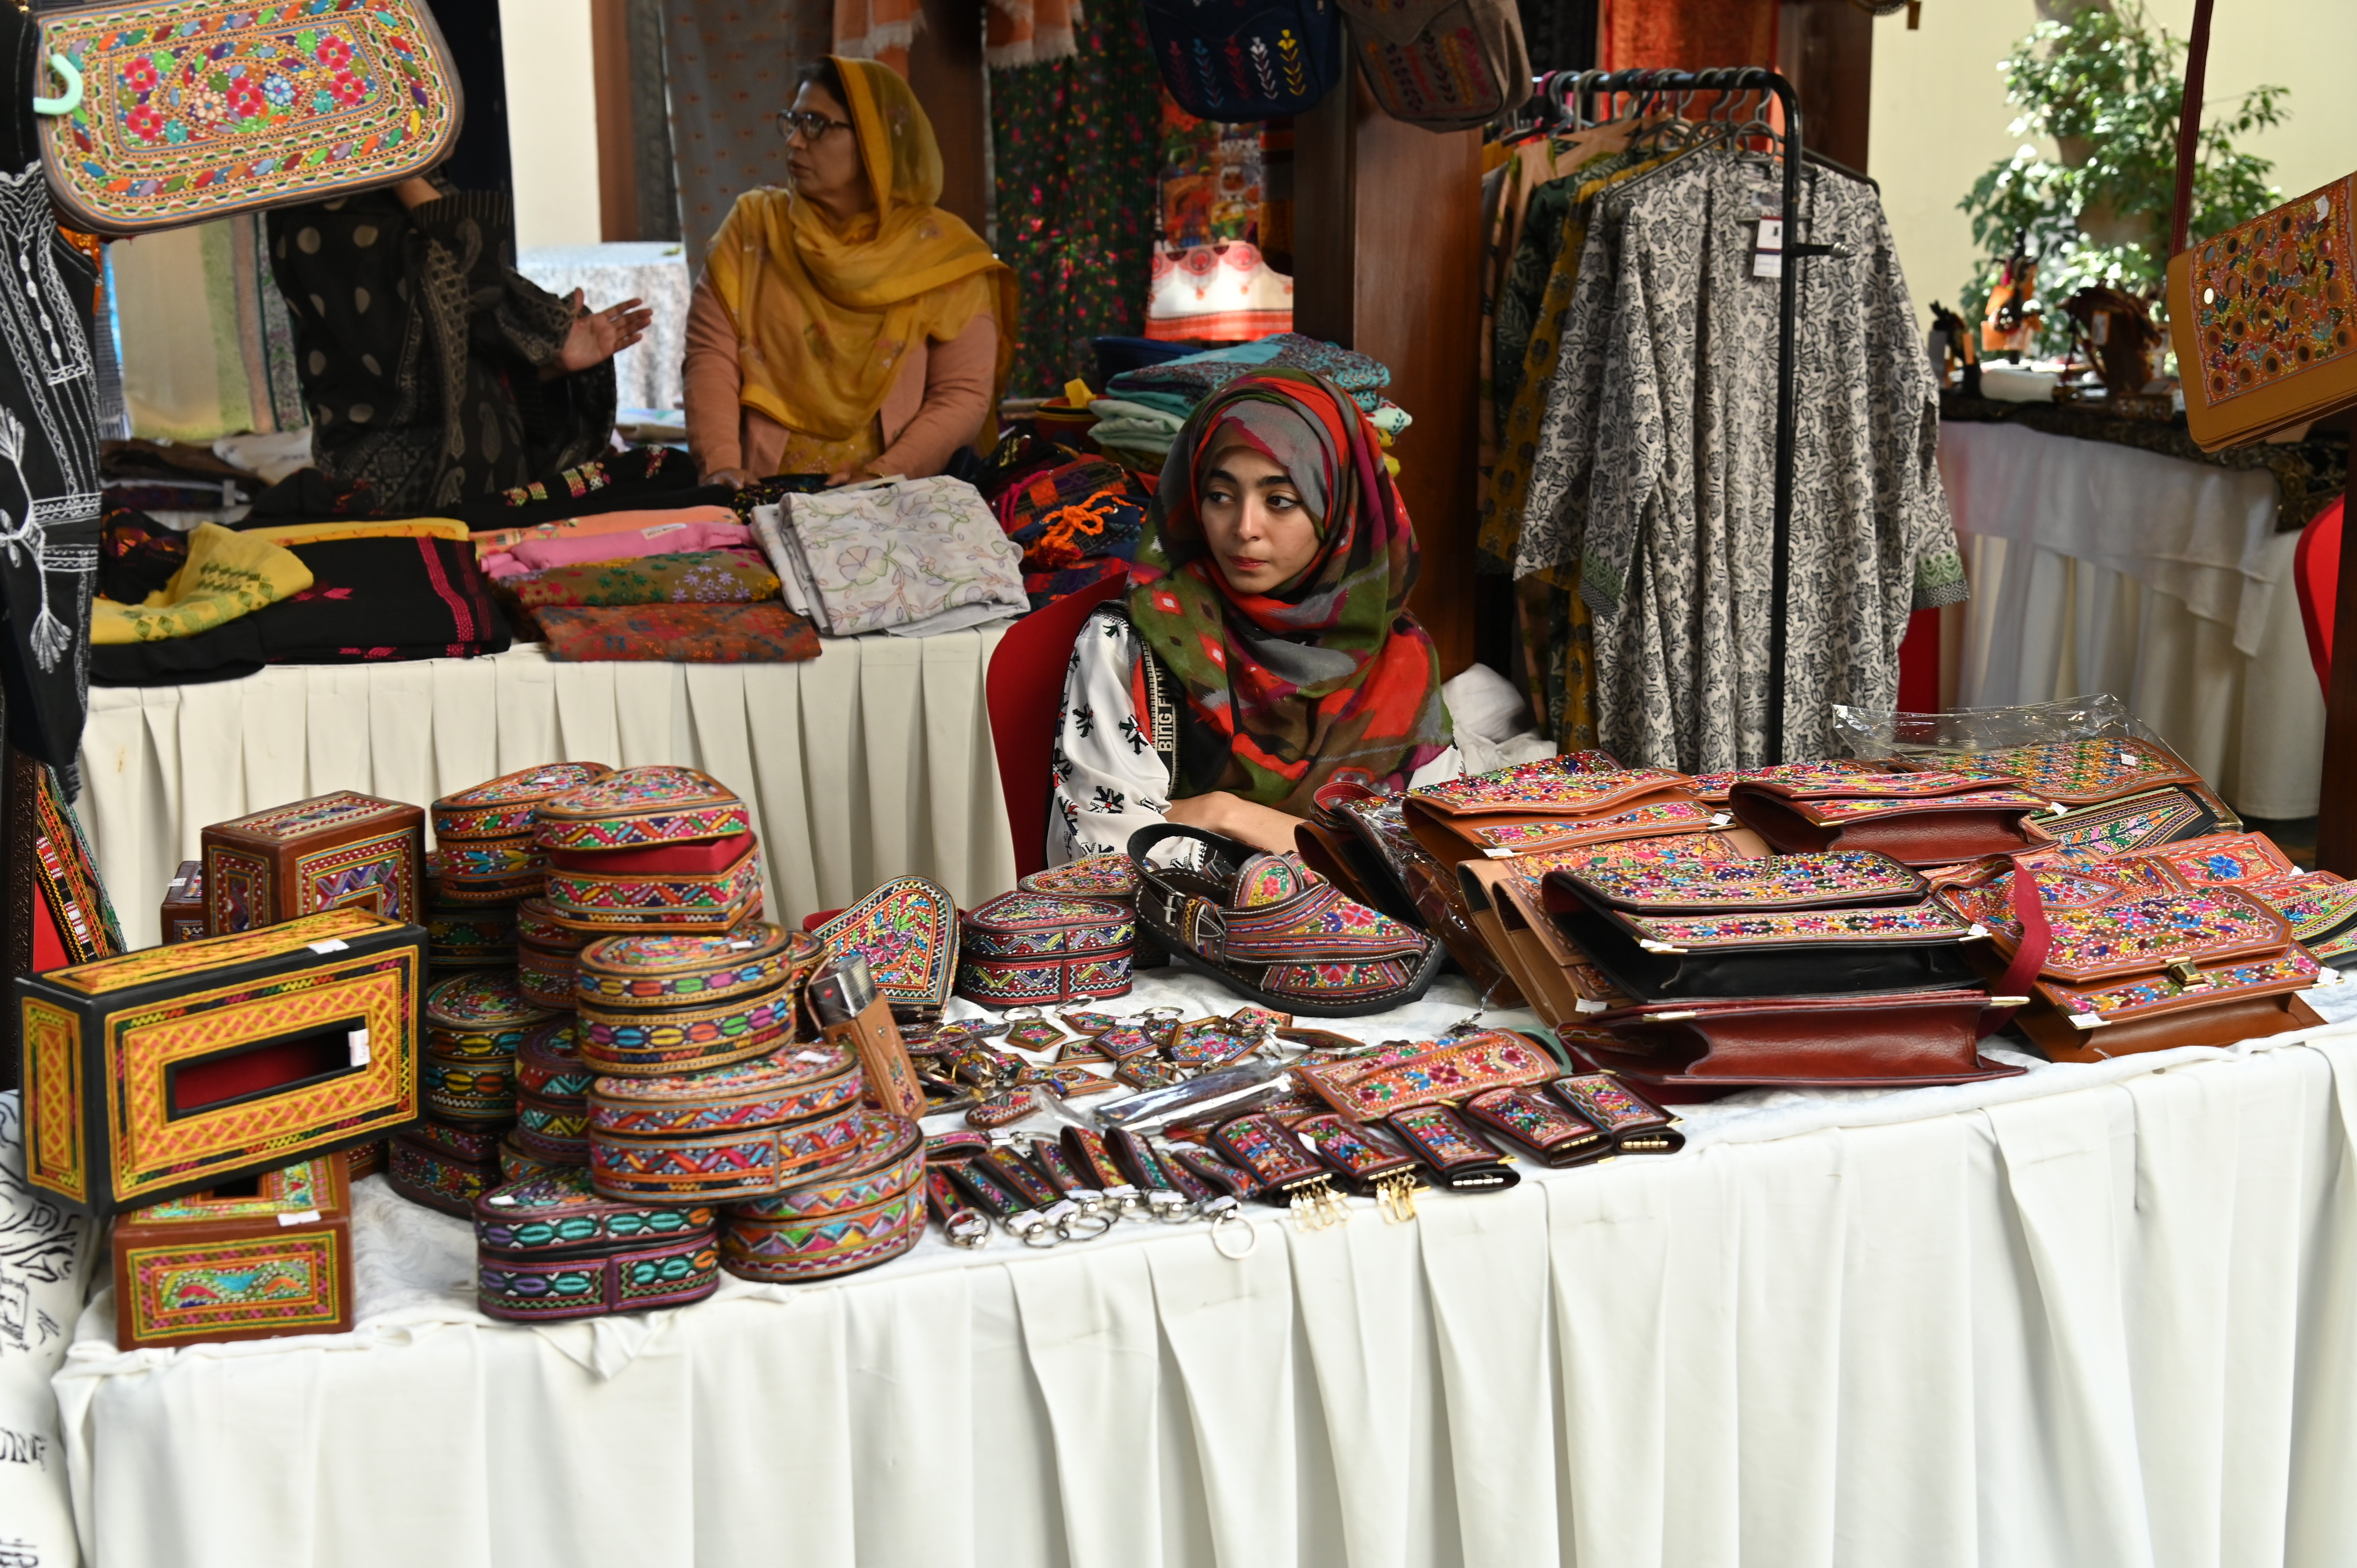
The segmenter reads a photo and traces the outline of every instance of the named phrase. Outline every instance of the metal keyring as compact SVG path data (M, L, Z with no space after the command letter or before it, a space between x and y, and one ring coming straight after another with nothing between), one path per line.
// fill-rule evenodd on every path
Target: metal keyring
M990 1234L989 1223L979 1214L971 1210L959 1210L950 1215L945 1221L946 1239L952 1245L963 1249L977 1249L986 1244Z
M1258 1229L1248 1220L1232 1198L1227 1198L1225 1208L1218 1208L1216 1203L1206 1206L1211 1224L1211 1238L1216 1250L1224 1257L1233 1261L1242 1261L1257 1250ZM1247 1240L1242 1251L1232 1251L1223 1237L1240 1225Z
M1005 1223L1025 1246L1038 1248L1053 1248L1062 1240L1056 1227L1036 1210L1025 1210L1022 1214L1007 1219Z
M1057 1232L1061 1240L1084 1242L1097 1239L1111 1230L1113 1221L1100 1214L1081 1212L1067 1217L1056 1226ZM1092 1224L1095 1228L1075 1231L1075 1227Z
M1190 1222L1196 1216L1183 1195L1170 1189L1156 1189L1146 1194L1148 1211L1157 1221L1166 1224L1183 1224Z

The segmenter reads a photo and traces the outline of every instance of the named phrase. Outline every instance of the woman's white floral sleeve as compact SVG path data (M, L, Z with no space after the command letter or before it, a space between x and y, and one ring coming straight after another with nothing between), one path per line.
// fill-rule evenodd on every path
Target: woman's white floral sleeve
M1102 610L1084 624L1070 660L1057 724L1051 821L1048 823L1047 859L1053 865L1094 854L1125 853L1130 834L1165 821L1171 782L1134 703L1132 681L1143 653L1127 618Z

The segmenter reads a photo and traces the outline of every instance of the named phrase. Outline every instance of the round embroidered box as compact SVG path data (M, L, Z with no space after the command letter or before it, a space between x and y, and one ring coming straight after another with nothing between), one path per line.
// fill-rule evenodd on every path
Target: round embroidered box
M426 993L423 1005L425 1052L447 1058L512 1058L533 1028L557 1016L557 1011L533 1002L521 993L513 970L481 970L457 974L435 985Z
M662 1075L723 1066L773 1051L791 1031L804 980L826 950L814 937L755 921L722 933L614 937L593 943L580 954L576 993L582 1026L576 1036L583 1059L605 1073Z
M501 1183L512 1183L568 1167L564 1162L547 1160L523 1148L519 1143L516 1133L511 1130L500 1142L498 1151Z
M543 803L536 811L535 840L543 849L559 851L615 851L750 834L750 812L743 800L716 780L695 769L664 765L624 769Z
M441 897L458 903L511 902L538 893L546 863L533 841L535 810L540 802L585 785L613 771L600 763L557 763L513 772L436 801L432 813L441 868Z
M513 951L520 989L530 998L544 1005L569 1010L575 1005L574 991L577 953L594 938L559 924L549 915L545 898L531 898L515 905L516 940Z
M646 930L723 931L759 916L762 904L759 862L753 836L746 833L733 860L715 870L608 872L554 866L544 872L546 896L553 918L576 930L600 935Z
M515 1065L512 1057L450 1057L426 1051L420 1062L420 1083L425 1105L432 1115L447 1122L504 1127L516 1120Z
M805 1046L714 1071L655 1079L598 1079L590 1095L590 1169L597 1189L607 1196L642 1201L724 1201L770 1195L802 1174L832 1165L856 1151L860 1129L862 1079L854 1055L834 1046Z
M516 1127L511 1136L522 1148L544 1159L565 1165L586 1165L587 1158L587 1093L596 1071L581 1061L573 1043L575 1022L569 1018L537 1027L519 1051L517 1069Z
M701 1299L717 1288L718 1264L714 1210L706 1207L670 1208L612 1201L599 1197L580 1170L557 1168L485 1192L473 1208L478 1248L479 1307L488 1316L512 1321L547 1322L681 1305Z
M1120 904L1103 900L1017 890L993 898L961 915L956 994L989 1007L1059 1003L1118 996L1129 991L1135 925L1134 916Z
M721 1220L722 1267L741 1277L762 1282L788 1282L833 1276L876 1265L912 1247L923 1233L924 1150L918 1124L905 1118L868 1111L862 1115L856 1152L816 1177L800 1181L772 1197L729 1204Z

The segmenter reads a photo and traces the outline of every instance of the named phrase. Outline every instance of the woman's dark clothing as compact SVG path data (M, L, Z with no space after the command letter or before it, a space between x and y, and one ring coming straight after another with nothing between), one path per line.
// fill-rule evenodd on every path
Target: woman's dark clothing
M511 204L500 195L459 191L411 209L388 190L271 211L268 220L273 267L294 319L298 370L313 422L313 462L330 478L369 485L379 513L444 509L555 474L604 452L610 439L617 399L612 361L544 382L540 368L556 361L573 320L571 304L530 283L514 270Z

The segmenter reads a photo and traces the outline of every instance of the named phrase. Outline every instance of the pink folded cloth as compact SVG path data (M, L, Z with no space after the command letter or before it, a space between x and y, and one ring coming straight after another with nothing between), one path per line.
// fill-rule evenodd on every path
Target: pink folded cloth
M731 509L717 504L691 507L617 511L522 528L478 531L469 535L481 554L507 550L525 540L630 532L665 522L729 522L737 521Z
M625 559L658 553L674 553L748 545L752 539L749 527L732 521L667 521L630 532L528 539L482 563L487 573L497 579L533 570Z

